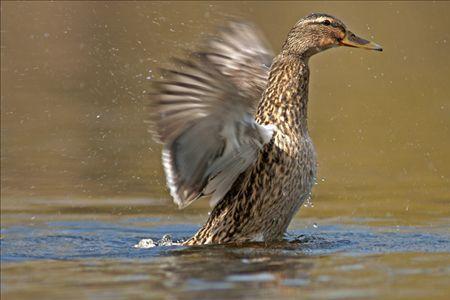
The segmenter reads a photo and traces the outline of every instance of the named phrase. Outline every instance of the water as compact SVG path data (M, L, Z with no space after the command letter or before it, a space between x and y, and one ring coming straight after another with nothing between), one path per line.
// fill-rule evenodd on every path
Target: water
M349 219L341 221L347 225L336 224L334 219L322 219L318 227L313 226L310 219L304 219L289 231L284 242L273 244L254 243L237 246L223 245L191 247L166 244L145 249L134 246L143 239L152 239L159 242L169 232L173 241L180 241L192 235L199 226L189 223L181 223L185 217L173 218L169 224L157 216L117 216L113 218L93 213L77 217L60 215L55 221L42 221L53 216L41 215L22 223L4 227L1 232L2 266L2 292L9 299L25 299L31 296L41 299L78 299L82 298L99 299L106 297L114 299L142 298L211 299L259 298L264 299L290 299L300 296L313 299L325 299L378 298L387 299L431 297L435 299L445 299L448 294L448 281L450 277L450 236L447 223L435 224L432 228L420 226L365 226L366 222L376 222L382 220Z
M168 226L158 226L152 227L152 222L145 218L132 218L113 223L90 221L72 221L50 222L35 226L13 226L2 230L2 262L21 262L31 260L115 259L148 258L162 256L170 256L171 252L189 248L181 246L180 242L194 234L196 227L189 224L183 224ZM297 229L289 232L284 242L272 244L258 243L252 243L242 247L262 252L274 250L292 252L292 255L308 255L312 256L342 253L352 256L404 252L418 252L431 253L450 252L450 234L443 228L434 229L435 232L413 227L397 227L374 228L356 225L350 226L331 225L321 226L319 230L314 224L311 228ZM204 250L229 248L232 253L234 247L222 246L204 246ZM153 246L147 248L148 239L154 240ZM143 229L142 224L147 224Z
M153 2L1 2L1 139L1 299L380 299L450 299L450 138L450 111L449 2L315 2L175 3ZM320 180L314 188L311 199L294 218L284 243L230 246L186 247L176 244L192 235L206 219L209 209L207 201L201 201L183 210L176 209L167 193L160 161L161 147L150 140L144 121L147 116L144 108L151 81L159 79L158 67L170 67L169 55L182 55L226 15L241 16L258 24L277 52L288 30L300 17L314 11L330 13L342 19L353 31L383 45L383 54L344 48L331 50L311 59L309 127L318 155ZM135 247L141 241L151 239L155 245L149 248ZM172 245L165 235L171 235Z

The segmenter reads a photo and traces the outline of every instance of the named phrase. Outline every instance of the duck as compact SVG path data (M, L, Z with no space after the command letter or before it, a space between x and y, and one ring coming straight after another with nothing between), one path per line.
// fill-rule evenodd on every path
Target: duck
M317 168L316 153L308 129L307 120L309 80L309 58L328 49L345 46L370 50L383 51L381 46L356 35L339 19L324 13L312 13L300 19L288 33L280 52L275 56L260 30L250 22L239 20L230 20L219 28L216 33L205 38L195 50L186 54L186 58L174 58L175 69L161 69L162 79L153 83L153 90L150 94L149 114L150 130L155 140L162 144L162 160L168 188L174 201L180 208L184 208L199 198L209 198L212 209L206 222L195 234L183 243L188 246L211 244L258 242L270 243L282 241L289 224L304 202L309 198L316 179Z

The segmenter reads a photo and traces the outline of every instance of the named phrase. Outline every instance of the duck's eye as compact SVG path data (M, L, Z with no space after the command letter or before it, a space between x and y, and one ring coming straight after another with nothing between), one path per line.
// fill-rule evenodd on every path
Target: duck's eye
M321 23L326 26L332 25L330 24L332 23L328 20L326 20Z

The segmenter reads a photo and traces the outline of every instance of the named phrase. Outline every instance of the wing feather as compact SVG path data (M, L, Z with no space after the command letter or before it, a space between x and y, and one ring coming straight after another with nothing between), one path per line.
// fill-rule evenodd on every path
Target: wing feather
M249 23L231 22L219 30L218 36L207 39L200 50L193 53L186 59L175 59L178 70L163 70L165 80L154 83L155 91L151 94L150 115L151 130L155 139L163 144L163 164L169 189L175 202L182 208L204 195L212 195L211 202L215 204L223 198L239 175L247 169L255 160L263 144L268 142L272 136L273 128L257 124L253 117L254 111L265 87L272 55L258 31Z

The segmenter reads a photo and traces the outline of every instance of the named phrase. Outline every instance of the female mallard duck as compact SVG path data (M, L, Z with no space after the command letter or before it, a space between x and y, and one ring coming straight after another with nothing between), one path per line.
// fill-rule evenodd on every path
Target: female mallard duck
M316 161L314 148L308 133L307 115L309 71L308 62L311 56L327 49L339 46L347 46L382 51L380 46L359 37L349 31L341 21L327 14L311 14L298 21L290 31L279 55L274 58L256 29L248 23L232 22L220 30L218 37L208 39L201 49L186 60L178 60L181 70L166 70L166 79L156 84L156 92L152 94L151 115L154 136L163 145L163 163L170 192L176 203L183 208L202 196L210 196L214 207L206 223L193 237L186 241L186 245L256 241L276 241L282 238L294 214L309 196L316 177Z

